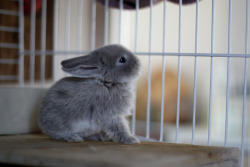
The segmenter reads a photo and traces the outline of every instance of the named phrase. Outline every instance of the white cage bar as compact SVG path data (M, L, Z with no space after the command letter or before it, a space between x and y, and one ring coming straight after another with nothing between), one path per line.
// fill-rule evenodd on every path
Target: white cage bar
M36 2L37 1L33 0L31 2L31 17L30 30L31 28L30 37L30 72L29 70L30 78L30 85L33 86L35 81L34 82L35 72L35 52L34 54L35 50L35 39L36 35L35 37L36 29L36 11L35 13L36 7Z
M209 110L208 127L208 146L212 145L211 144L211 122L212 106L212 101L213 97L211 96L213 96L212 92L213 88L213 56L211 56L211 60L210 69L210 85L209 102ZM215 9L214 4L214 0L212 0L212 22L211 26L212 24L211 31L211 55L214 53L214 20L215 12L214 7Z
M95 47L95 42L96 34L95 36L96 30L96 0L93 0L92 3L92 15L91 13L92 18L91 31L91 49L92 51Z
M65 17L66 21L65 26L65 45L66 51L69 51L70 49L70 34L71 36L70 31L70 29L71 25L70 27L71 16L70 18L71 12L71 4L70 0L66 0L66 6ZM66 58L69 58L69 56L70 55L66 54Z
M227 146L228 138L227 140L228 136L228 118L229 102L229 89L230 73L230 59L231 61L230 57L228 57L227 64L227 77L226 94L226 108L225 125L225 137L224 146ZM231 10L232 12L231 4L232 4L231 0L229 0L229 10L228 27L228 54L232 53L231 52Z
M47 26L46 22L46 18L47 14L46 16L47 8L47 0L43 0L42 3L42 16L41 31L42 31L41 34L41 52L42 50L43 54L41 54L41 62L40 66L41 66L40 72L40 76L41 84L44 85L45 81L45 64L46 56L44 52L46 51L46 24Z
M19 29L14 27L12 27L0 26L0 31L5 31L14 32L18 32Z
M19 80L19 85L21 88L24 84L24 53L23 55L24 47L24 14L23 10L24 10L23 4L23 0L20 0L19 3L19 58L18 62L19 66L18 67L19 71L18 76L19 74L18 82Z
M159 141L163 142L163 136L164 120L164 100L165 84L165 57L163 54L162 59L162 81L161 86L162 84L161 91L161 112L160 129L160 137ZM165 42L166 44L165 40L166 36L165 30L166 26L166 0L164 0L163 13L164 11L163 16L163 53L165 53Z
M176 120L176 133L175 142L178 143L179 141L179 119L180 115L179 117L180 109L180 91L181 75L181 57L180 57L181 55L178 55L178 75L177 86L178 84L177 89L177 103ZM178 43L178 53L180 54L181 52L181 29L182 13L182 0L180 0L179 3L179 27L178 38L179 36Z
M120 7L119 12L119 44L122 44L122 32L123 30L122 25L123 27L122 23L123 19L123 14L122 16L123 12L123 0L120 0L119 3L119 9Z
M193 96L193 110L192 127L192 144L196 143L195 142L195 130L196 108L196 98L197 82L197 56L195 56L194 65L194 79ZM198 20L199 12L198 14L199 10L199 0L196 0L196 19L195 36L195 51L196 55L198 51Z
M80 0L78 2L78 48L79 52L82 51L82 36L83 20L83 12L82 8L83 6L83 2L84 1Z
M153 2L154 1L150 0L150 14L149 31L149 44L148 61L148 85L147 94L148 92L147 99L147 112L146 129L146 138L150 138L150 107L151 91L151 49L152 41L151 43L152 35L152 14Z
M241 145L241 167L245 166L244 165L244 161L245 143L245 125L246 117L245 119L246 114L246 110L247 88L247 75L248 63L248 59L249 58L245 57L244 74L244 82L243 99L243 105L242 122L242 128ZM245 54L248 54L248 44L249 40L248 36L249 26L249 0L246 0L246 24L245 33L246 31L245 38Z
M109 6L108 8L109 4L109 0L105 0L105 12L104 25L105 23L104 28L104 45L107 45L108 43L108 31L109 25L108 27L109 19Z
M52 58L52 61L55 62L56 62L55 59L57 50L57 46L58 30L58 0L54 0L54 6L53 21L54 19L53 24L53 51L51 51L52 56L53 54ZM52 70L52 79L54 83L56 81L55 77L56 79L56 74L55 65Z
M136 6L135 21L135 41L134 48L134 52L137 52L137 48L138 36L138 18L139 4L139 0L136 0ZM136 104L135 106L132 113L133 114L132 117L132 134L135 135L136 133Z

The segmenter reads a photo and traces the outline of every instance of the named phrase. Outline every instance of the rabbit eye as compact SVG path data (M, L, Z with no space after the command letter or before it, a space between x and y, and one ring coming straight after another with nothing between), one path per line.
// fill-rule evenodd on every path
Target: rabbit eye
M118 61L121 63L125 63L126 61L125 57L123 57Z

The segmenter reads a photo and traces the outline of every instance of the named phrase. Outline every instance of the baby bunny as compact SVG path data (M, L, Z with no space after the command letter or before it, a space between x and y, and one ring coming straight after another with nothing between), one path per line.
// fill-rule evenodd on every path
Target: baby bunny
M43 132L48 135L53 139L57 140L77 142L84 141L84 139L89 139L107 141L112 140L115 142L126 144L130 144L139 143L139 140L135 137L131 135L126 116L130 115L131 110L135 104L135 85L140 72L141 66L139 61L130 51L119 45L110 45L95 50L88 55L74 58L62 61L62 70L74 76L75 77L67 77L60 80L49 89L41 105L39 115L39 125Z

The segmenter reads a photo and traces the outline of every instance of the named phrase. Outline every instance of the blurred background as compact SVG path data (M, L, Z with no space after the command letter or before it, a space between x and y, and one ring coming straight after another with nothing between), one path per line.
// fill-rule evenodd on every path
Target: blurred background
M227 74L227 54L235 55L231 59L230 63L228 133L228 146L240 146L242 121L244 76L245 61L244 54L249 55L250 41L246 47L246 0L231 0L231 26L229 26L229 0L220 0L214 2L214 33L212 42L212 0L201 0L198 4L198 27L196 31L196 3L191 1L183 1L181 9L181 28L179 37L179 4L173 0L166 3L165 39L163 33L164 1L155 0L151 11L149 1L139 1L140 7L137 11L135 7L135 1L123 1L123 10L119 9L121 4L119 1L108 1L100 0L94 1L68 0L46 1L38 0L34 1L24 0L23 6L24 12L22 18L19 13L20 3L16 0L0 0L0 84L4 87L16 86L48 88L56 81L66 76L61 70L60 62L65 59L86 54L93 49L108 44L120 43L137 54L143 65L143 70L137 86L136 124L135 129L137 135L146 136L146 131L148 84L148 73L151 72L150 121L150 137L158 140L160 135L161 94L163 50L168 53L165 57L164 122L164 141L175 142L177 99L178 67L178 53L182 53L180 65L180 123L179 142L191 144L192 136L194 81L194 68L195 52L202 55L197 57L197 75L196 124L195 143L206 145L208 136L208 122L210 87L211 56L214 56L213 61L211 116L211 145L223 145L225 133L226 98ZM250 64L248 60L247 79L246 116L249 119L250 101ZM246 139L249 139L249 122L246 118ZM148 67L149 55L151 55L151 71ZM150 20L150 10L152 15L152 20ZM197 46L195 40L197 31ZM163 48L163 39L166 43ZM32 11L31 5L35 7ZM250 38L250 32L247 37ZM19 27L23 25L23 29Z

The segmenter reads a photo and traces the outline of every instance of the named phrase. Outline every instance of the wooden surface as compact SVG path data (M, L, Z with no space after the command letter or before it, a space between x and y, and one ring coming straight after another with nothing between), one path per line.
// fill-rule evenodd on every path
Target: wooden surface
M173 144L154 142L141 142L141 144L131 145L124 145L111 142L99 142L91 141L79 143L70 143L51 140L46 136L41 134L31 134L27 135L0 136L0 163L10 164L18 164L36 166L72 166L91 167L100 166L104 167L121 166L148 167L167 166L171 167L175 166L180 167L198 166L213 167L221 166L230 167L235 167L239 166L239 149L235 148L208 147L204 146L198 146L178 144Z

